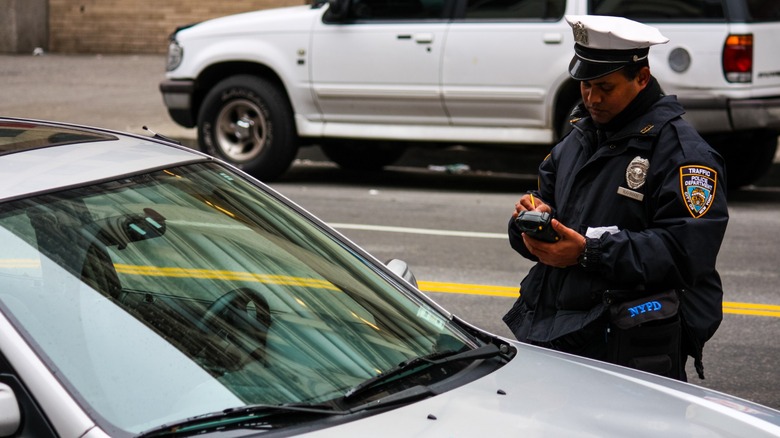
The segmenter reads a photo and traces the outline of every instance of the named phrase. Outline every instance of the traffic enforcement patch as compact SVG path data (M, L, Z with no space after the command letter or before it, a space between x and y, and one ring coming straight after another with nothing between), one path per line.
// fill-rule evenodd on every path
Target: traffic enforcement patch
M694 165L680 166L680 182L683 199L688 210L694 218L700 218L708 211L715 198L717 182L717 171L704 166Z

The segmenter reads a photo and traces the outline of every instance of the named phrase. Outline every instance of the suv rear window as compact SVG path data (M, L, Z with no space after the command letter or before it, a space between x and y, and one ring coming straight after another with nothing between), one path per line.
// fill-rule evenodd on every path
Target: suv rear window
M590 13L596 15L606 15L621 16L639 21L652 21L656 22L675 21L725 21L725 15L722 0L595 0L591 0L590 5ZM778 0L757 0L753 3L774 3Z
M780 21L780 2L777 0L747 0L746 3L751 21Z

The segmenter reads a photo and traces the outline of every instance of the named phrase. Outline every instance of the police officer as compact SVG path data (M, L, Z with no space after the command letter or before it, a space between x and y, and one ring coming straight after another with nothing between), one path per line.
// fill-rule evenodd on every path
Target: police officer
M600 360L605 360L685 381L685 359L691 355L702 379L701 346L712 336L722 320L722 284L714 265L728 223L723 160L681 116L685 112L674 96L665 96L650 71L647 58L651 46L669 42L657 29L624 18L603 16L566 16L575 36L574 56L569 67L569 75L579 82L583 103L572 113L572 131L555 146L539 167L539 189L519 198L508 229L511 246L524 257L538 262L521 282L521 296L503 318L518 340ZM551 225L561 239L550 244L520 230L514 218L526 210L551 213Z

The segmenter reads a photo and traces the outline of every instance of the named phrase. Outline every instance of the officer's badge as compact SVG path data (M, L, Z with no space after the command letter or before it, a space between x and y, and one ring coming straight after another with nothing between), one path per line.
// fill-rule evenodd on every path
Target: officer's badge
M635 190L641 187L645 183L649 166L649 160L638 156L637 155L629 164L626 170L626 180L629 188Z
M578 43L584 46L588 46L588 32L585 26L582 22L578 21L572 25L573 33L574 38L576 43Z
M717 182L717 171L707 167L694 165L684 166L680 168L680 180L682 196L688 210L694 218L702 217L709 209L715 198Z

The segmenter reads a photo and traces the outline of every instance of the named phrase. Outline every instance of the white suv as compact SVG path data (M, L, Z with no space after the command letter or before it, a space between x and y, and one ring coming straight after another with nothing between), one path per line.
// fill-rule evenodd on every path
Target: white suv
M317 144L341 167L379 168L395 162L409 144L437 146L458 144L474 146L535 144L548 149L567 129L568 114L580 99L578 86L566 72L573 52L573 35L563 16L567 14L620 15L651 24L672 40L651 50L651 68L667 94L676 94L687 111L686 116L726 158L731 186L750 184L770 168L780 132L780 59L776 46L780 39L780 1L770 0L332 0L307 6L260 11L220 18L177 29L170 39L167 79L159 85L172 118L185 127L198 126L199 145L207 152L227 160L266 180L276 178L288 168L299 146Z

